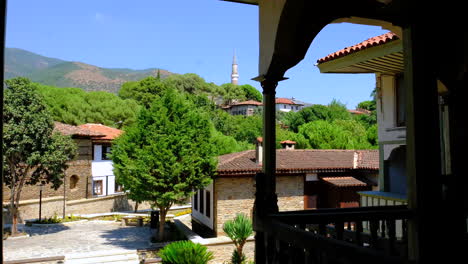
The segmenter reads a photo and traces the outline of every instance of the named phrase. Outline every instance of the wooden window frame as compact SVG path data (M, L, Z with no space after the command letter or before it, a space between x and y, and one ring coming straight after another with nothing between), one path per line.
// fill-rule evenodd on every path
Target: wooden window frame
M93 195L102 195L103 193L103 180L93 180ZM99 181L100 183L100 191L98 194L96 191L96 185Z
M202 214L204 214L205 210L204 209L205 204L203 203L205 202L204 199L205 198L204 195L204 191L202 188L200 191L199 200L200 198L199 208L199 212Z
M206 217L211 218L211 192L207 190L205 191L206 197L205 196L206 202L206 208L205 213Z
M402 100L406 101L406 97L403 84L404 80L403 74L398 74L394 76L394 80L395 104L395 126L398 127L405 127L406 125L406 114L405 103L407 102L403 102L403 105L400 105Z
M102 144L101 147L101 160L112 160L106 156L108 155L106 154L110 154L111 144ZM104 151L108 148L109 148L109 152Z

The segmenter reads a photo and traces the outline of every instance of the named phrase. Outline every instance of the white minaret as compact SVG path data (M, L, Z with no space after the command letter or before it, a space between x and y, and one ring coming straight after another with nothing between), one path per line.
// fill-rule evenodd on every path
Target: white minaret
M231 83L231 84L236 85L238 85L238 80L239 76L238 71L238 67L236 59L235 50L234 53L232 66Z

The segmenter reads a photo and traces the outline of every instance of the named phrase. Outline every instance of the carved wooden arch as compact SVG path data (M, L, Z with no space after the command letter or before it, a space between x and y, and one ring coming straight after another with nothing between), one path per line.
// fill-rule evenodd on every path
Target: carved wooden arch
M274 81L278 81L284 79L285 72L299 63L305 56L312 42L322 29L329 24L347 22L352 23L378 26L393 31L398 35L402 35L401 25L404 23L401 14L401 10L394 4L387 5L376 1L364 1L360 2L350 1L304 1L286 1L282 10L276 30L276 36L271 60L261 60L260 64L269 63L269 65L260 65L260 76L255 79L260 81L267 79ZM266 44L261 43L261 48Z

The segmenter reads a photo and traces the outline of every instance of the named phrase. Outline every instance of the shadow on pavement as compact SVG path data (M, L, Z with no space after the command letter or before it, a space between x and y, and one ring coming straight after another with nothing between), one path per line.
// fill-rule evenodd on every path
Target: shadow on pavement
M104 231L100 236L106 239L105 244L120 247L124 249L144 249L150 247L150 239L152 234L152 230L147 226L140 227L132 226L128 226L106 231Z

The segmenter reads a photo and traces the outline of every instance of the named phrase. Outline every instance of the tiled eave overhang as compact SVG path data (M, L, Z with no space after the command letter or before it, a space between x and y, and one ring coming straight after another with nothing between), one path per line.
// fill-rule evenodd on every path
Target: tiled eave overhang
M359 168L319 168L321 169L313 168L309 168L287 169L277 169L275 174L282 175L287 175L296 176L297 174L318 173L342 172L357 171L373 171L378 172L378 169L372 168L361 167ZM226 177L247 176L252 176L262 171L260 167L259 169L239 170L218 170L215 177Z
M377 45L349 53L337 55L326 60L320 59L317 65L321 73L387 73L395 74L403 72L404 67L403 60L402 39L397 39L386 43Z

